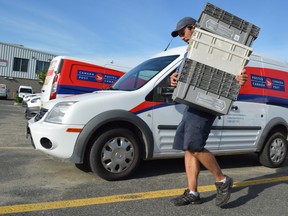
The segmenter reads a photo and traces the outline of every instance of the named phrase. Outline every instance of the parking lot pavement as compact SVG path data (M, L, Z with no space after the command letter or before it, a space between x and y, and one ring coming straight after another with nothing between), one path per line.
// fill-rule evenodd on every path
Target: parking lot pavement
M262 215L287 215L288 209L287 205L288 161L279 169L270 169L259 165L256 155L228 156L217 158L225 174L233 177L235 182L231 199L226 208L220 209L215 206L215 191L213 179L208 171L202 168L199 181L200 185L199 190L204 201L202 205L179 207L175 207L169 203L171 197L181 194L186 186L185 170L182 159L151 161L142 162L140 170L132 178L124 181L108 182L89 172L83 172L70 163L66 163L47 156L33 149L29 140L25 138L25 132L26 120L24 116L24 109L20 106L15 106L12 101L0 102L0 192L0 214L21 216L50 215L64 216L69 215L105 215L150 216L199 215L234 215Z
M25 108L22 107L21 104L17 105L14 105L14 101L10 100L0 100L0 135L1 133L0 140L0 146L8 146L12 147L14 146L31 147L30 142L25 136L26 123L27 121L25 118Z

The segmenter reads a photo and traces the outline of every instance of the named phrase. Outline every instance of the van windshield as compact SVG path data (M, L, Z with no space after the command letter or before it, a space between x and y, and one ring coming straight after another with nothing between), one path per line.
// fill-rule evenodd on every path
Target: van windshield
M166 56L150 59L142 63L130 71L126 73L113 85L111 89L118 90L123 90L130 91L138 89L145 85L150 80L157 74L161 71L177 58L180 55L175 55L171 56Z

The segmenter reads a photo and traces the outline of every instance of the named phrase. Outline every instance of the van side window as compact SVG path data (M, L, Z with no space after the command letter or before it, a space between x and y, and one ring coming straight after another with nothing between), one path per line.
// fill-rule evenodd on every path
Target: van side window
M160 102L172 103L172 96L174 89L174 87L171 87L170 84L170 76L174 71L168 75L146 96L146 99L147 101Z

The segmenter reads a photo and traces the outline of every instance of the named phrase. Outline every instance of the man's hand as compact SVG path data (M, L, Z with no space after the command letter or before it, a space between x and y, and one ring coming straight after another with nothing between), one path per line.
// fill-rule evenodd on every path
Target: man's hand
M245 85L245 84L248 79L248 75L246 74L246 70L244 69L240 72L242 73L236 76L236 80L238 81L241 86Z
M178 74L179 73L175 72L170 76L170 84L172 87L176 87L177 85L177 80Z

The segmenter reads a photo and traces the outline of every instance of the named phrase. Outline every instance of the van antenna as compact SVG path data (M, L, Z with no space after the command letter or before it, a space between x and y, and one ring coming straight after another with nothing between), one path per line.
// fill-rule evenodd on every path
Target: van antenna
M168 44L164 51L166 51L170 45L172 41L174 38L173 36L172 38Z

